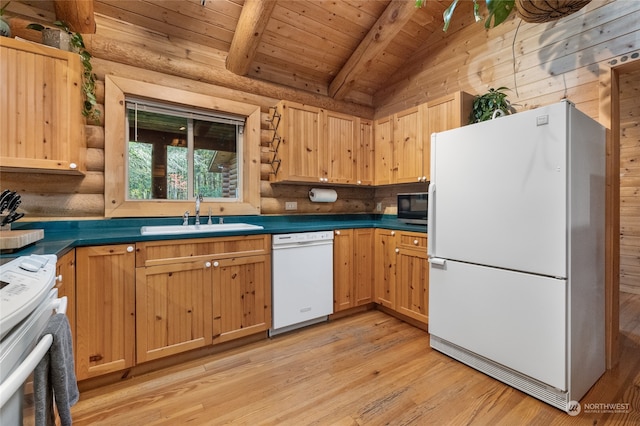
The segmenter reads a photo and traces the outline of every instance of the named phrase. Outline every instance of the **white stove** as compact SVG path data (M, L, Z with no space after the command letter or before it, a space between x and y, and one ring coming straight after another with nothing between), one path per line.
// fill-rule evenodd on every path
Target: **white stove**
M0 266L0 340L4 339L11 329L27 317L46 297L48 293L55 285L55 278L57 257L53 255L32 255L19 257L5 264Z
M19 257L0 266L0 425L22 425L24 394L24 383L39 362L49 349L53 340L51 335L41 336L51 317L55 312L66 313L66 297L58 299L56 285L56 265L57 259L55 255L32 255Z

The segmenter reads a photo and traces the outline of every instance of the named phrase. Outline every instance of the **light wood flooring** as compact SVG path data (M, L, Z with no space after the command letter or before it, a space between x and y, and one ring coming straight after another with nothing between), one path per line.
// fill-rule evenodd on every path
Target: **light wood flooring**
M97 389L83 392L80 401L73 409L74 425L236 425L503 425L640 425L640 296L621 293L621 325L623 346L619 366L602 377L580 402L604 404L631 403L631 410L623 413L599 412L570 416L443 355L429 348L428 334L381 312L373 310L273 338Z

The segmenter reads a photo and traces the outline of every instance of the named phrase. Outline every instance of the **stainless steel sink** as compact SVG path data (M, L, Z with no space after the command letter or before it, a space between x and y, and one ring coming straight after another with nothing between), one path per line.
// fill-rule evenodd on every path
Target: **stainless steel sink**
M254 230L264 229L263 226L244 223L225 223L223 224L212 224L190 225L170 225L148 226L142 226L140 230L142 235L168 235L175 234L198 233L209 233L233 231Z

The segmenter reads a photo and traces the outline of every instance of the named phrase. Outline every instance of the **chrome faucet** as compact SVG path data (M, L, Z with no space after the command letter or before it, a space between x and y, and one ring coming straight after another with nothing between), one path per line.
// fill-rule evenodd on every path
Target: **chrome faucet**
M195 214L195 225L200 225L200 204L203 198L202 194L196 194Z
M188 225L189 215L189 211L186 211L183 215L183 226L187 226Z

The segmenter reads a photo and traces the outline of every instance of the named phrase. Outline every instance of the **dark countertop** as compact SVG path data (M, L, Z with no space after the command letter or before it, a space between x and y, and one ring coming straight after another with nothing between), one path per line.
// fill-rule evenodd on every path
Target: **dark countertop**
M224 217L224 223L247 223L264 226L264 229L256 230L213 232L206 232L165 235L142 235L139 229L143 226L166 225L181 225L181 218L139 218L65 221L29 222L14 222L11 229L44 229L44 239L13 253L0 254L1 259L33 254L55 254L59 256L76 247L97 245L134 243L143 241L170 240L189 238L203 238L255 234L275 234L356 228L377 228L423 232L427 232L427 225L410 225L398 221L395 215L354 214L338 214L332 215L247 216ZM213 222L217 223L218 218L216 216Z

